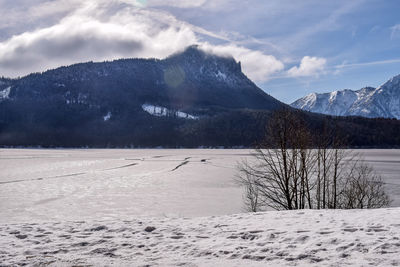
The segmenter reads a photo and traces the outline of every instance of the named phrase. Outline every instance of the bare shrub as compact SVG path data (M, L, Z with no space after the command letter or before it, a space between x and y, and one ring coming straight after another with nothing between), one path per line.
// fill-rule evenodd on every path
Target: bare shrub
M390 200L384 189L384 184L381 176L374 172L373 168L361 161L362 162L355 162L343 186L343 190L340 197L340 203L339 207L345 209L366 209L386 207L390 204Z

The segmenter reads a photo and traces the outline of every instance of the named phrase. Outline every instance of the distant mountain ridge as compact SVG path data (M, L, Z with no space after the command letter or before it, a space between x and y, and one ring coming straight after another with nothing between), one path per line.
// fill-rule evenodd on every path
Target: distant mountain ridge
M124 59L95 63L91 62L62 67L41 73L34 73L18 79L0 78L0 145L55 145L66 146L95 145L99 146L118 145L146 146L167 145L175 145L180 142L193 143L201 141L197 140L182 141L181 134L194 124L203 124L202 120L221 114L228 114L245 109L252 110L272 111L287 106L257 87L242 71L240 63L233 58L208 53L195 46L191 46L181 52L174 54L164 59ZM211 143L218 144L219 140Z
M256 86L242 71L240 62L231 57L221 56L205 52L196 46L192 46L165 59L122 59L109 62L82 63L33 74L17 79L0 78L0 147L9 146L78 147L221 147L247 147L256 145L265 135L266 125L272 112L289 106L277 100ZM320 131L326 125L332 126L346 137L352 146L400 147L400 122L388 120L373 120L341 117L333 118L324 115L299 112L314 131Z
M153 59L125 59L96 63L90 62L77 64L40 73L35 73L19 79L3 79L0 83L0 101L5 99L16 100L23 98L28 98L35 101L43 97L62 97L67 104L79 103L104 104L109 101L110 95L102 99L98 99L102 93L112 94L128 93L131 101L138 101L142 104L148 102L165 106L171 108L200 108L204 106L217 106L227 108L249 108L272 109L284 106L284 104L275 99L256 86L241 70L241 64L231 57L224 57L204 52L196 46L190 46L185 51L173 55L163 60Z
M291 104L292 107L312 112L338 116L359 116L371 118L383 117L384 118L393 118L400 119L400 75L397 75L379 87L377 88L369 87L365 87L359 90L355 91L347 89L339 91L335 91L330 93L313 93L297 100Z

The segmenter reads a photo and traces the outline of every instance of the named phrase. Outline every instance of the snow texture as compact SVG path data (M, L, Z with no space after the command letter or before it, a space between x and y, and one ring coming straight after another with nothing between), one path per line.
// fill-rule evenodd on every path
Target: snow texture
M143 104L142 107L143 110L150 114L154 116L158 116L160 117L165 116L176 117L186 119L191 119L193 120L198 119L198 116L196 116L180 111L171 110L165 107L158 106L149 104Z
M3 266L137 266L372 266L398 266L400 262L400 208L373 210L312 210L242 214L224 216L192 218L133 218L126 220L104 220L36 223L0 224L0 259Z
M88 104L88 101L89 95L87 94L78 93L75 97L70 91L67 91L64 95L65 100L66 104Z
M65 87L65 84L61 83L55 83L55 86L60 87Z
M108 112L103 118L104 121L107 121L111 119L112 113L110 112Z
M219 70L218 69L218 74L217 72L216 77L223 81L225 81L227 79L227 75L223 73Z
M400 266L400 208L375 210L270 212L254 214L243 214L242 193L233 180L236 162L249 156L250 150L164 149L127 150L105 149L0 149L0 266L7 266L118 266L358 266ZM367 162L383 175L389 193L394 199L392 206L400 206L400 150L360 150Z
M9 95L11 91L11 87L8 87L0 91L0 101L6 99L10 98L9 97Z
M293 107L313 112L339 116L353 116L376 117L395 118L400 119L400 75L394 77L378 88L366 87L357 91L353 91L348 89L321 94L312 93L298 100L291 104Z

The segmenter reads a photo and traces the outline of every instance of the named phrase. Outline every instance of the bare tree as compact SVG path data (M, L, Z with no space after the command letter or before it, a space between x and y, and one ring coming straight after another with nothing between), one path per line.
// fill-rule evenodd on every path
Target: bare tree
M345 149L337 143L332 143L331 145L317 148L315 152L318 164L315 171L317 173L316 178L317 187L316 194L317 209L323 208L336 209L338 204L338 196L341 191L341 181L346 178L347 174L346 170L352 168L351 165L352 160L360 156L359 155L350 150ZM322 192L322 198L320 197Z
M383 188L383 184L380 177L373 172L372 168L362 162L357 154L343 148L343 143L339 137L324 129L321 141L317 143L317 148L313 150L312 136L306 126L299 113L289 110L282 110L274 113L268 124L265 139L253 152L251 161L244 161L238 165L238 174L236 178L237 182L245 188L245 204L249 211L257 212L268 207L279 210L326 208L332 209L341 208L363 208L382 207L389 205L389 200Z
M310 170L314 162L313 156L308 147L310 143L310 136L298 114L288 110L283 110L274 114L269 122L267 132L268 134L264 140L253 153L254 162L250 164L247 162L242 162L239 166L239 173L237 177L238 182L245 186L246 193L257 192L257 202L258 208L263 207L268 207L276 209L298 209L307 207L312 208L311 190L313 186L310 182ZM254 198L248 196L247 199ZM255 192L253 187L257 188Z
M259 200L259 191L259 187L256 182L256 176L255 176L249 172L243 172L242 174L237 176L237 181L239 185L243 186L245 190L244 195L244 204L247 211L254 212L260 211L262 208L262 206ZM244 161L239 167L239 169L246 169L248 165L247 161Z

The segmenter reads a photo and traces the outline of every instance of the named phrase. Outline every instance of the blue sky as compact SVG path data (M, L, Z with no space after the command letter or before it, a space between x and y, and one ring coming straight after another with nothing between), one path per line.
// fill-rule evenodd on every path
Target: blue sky
M337 0L333 1L305 0L300 1L278 0L261 1L257 0L197 0L88 0L84 1L38 0L0 0L0 75L14 77L63 65L92 60L96 61L126 57L152 57L163 58L192 44L198 44L204 49L214 53L232 55L242 62L243 71L266 92L284 102L289 103L311 92L326 92L345 88L359 89L365 86L379 86L391 77L400 73L400 1L394 0Z

